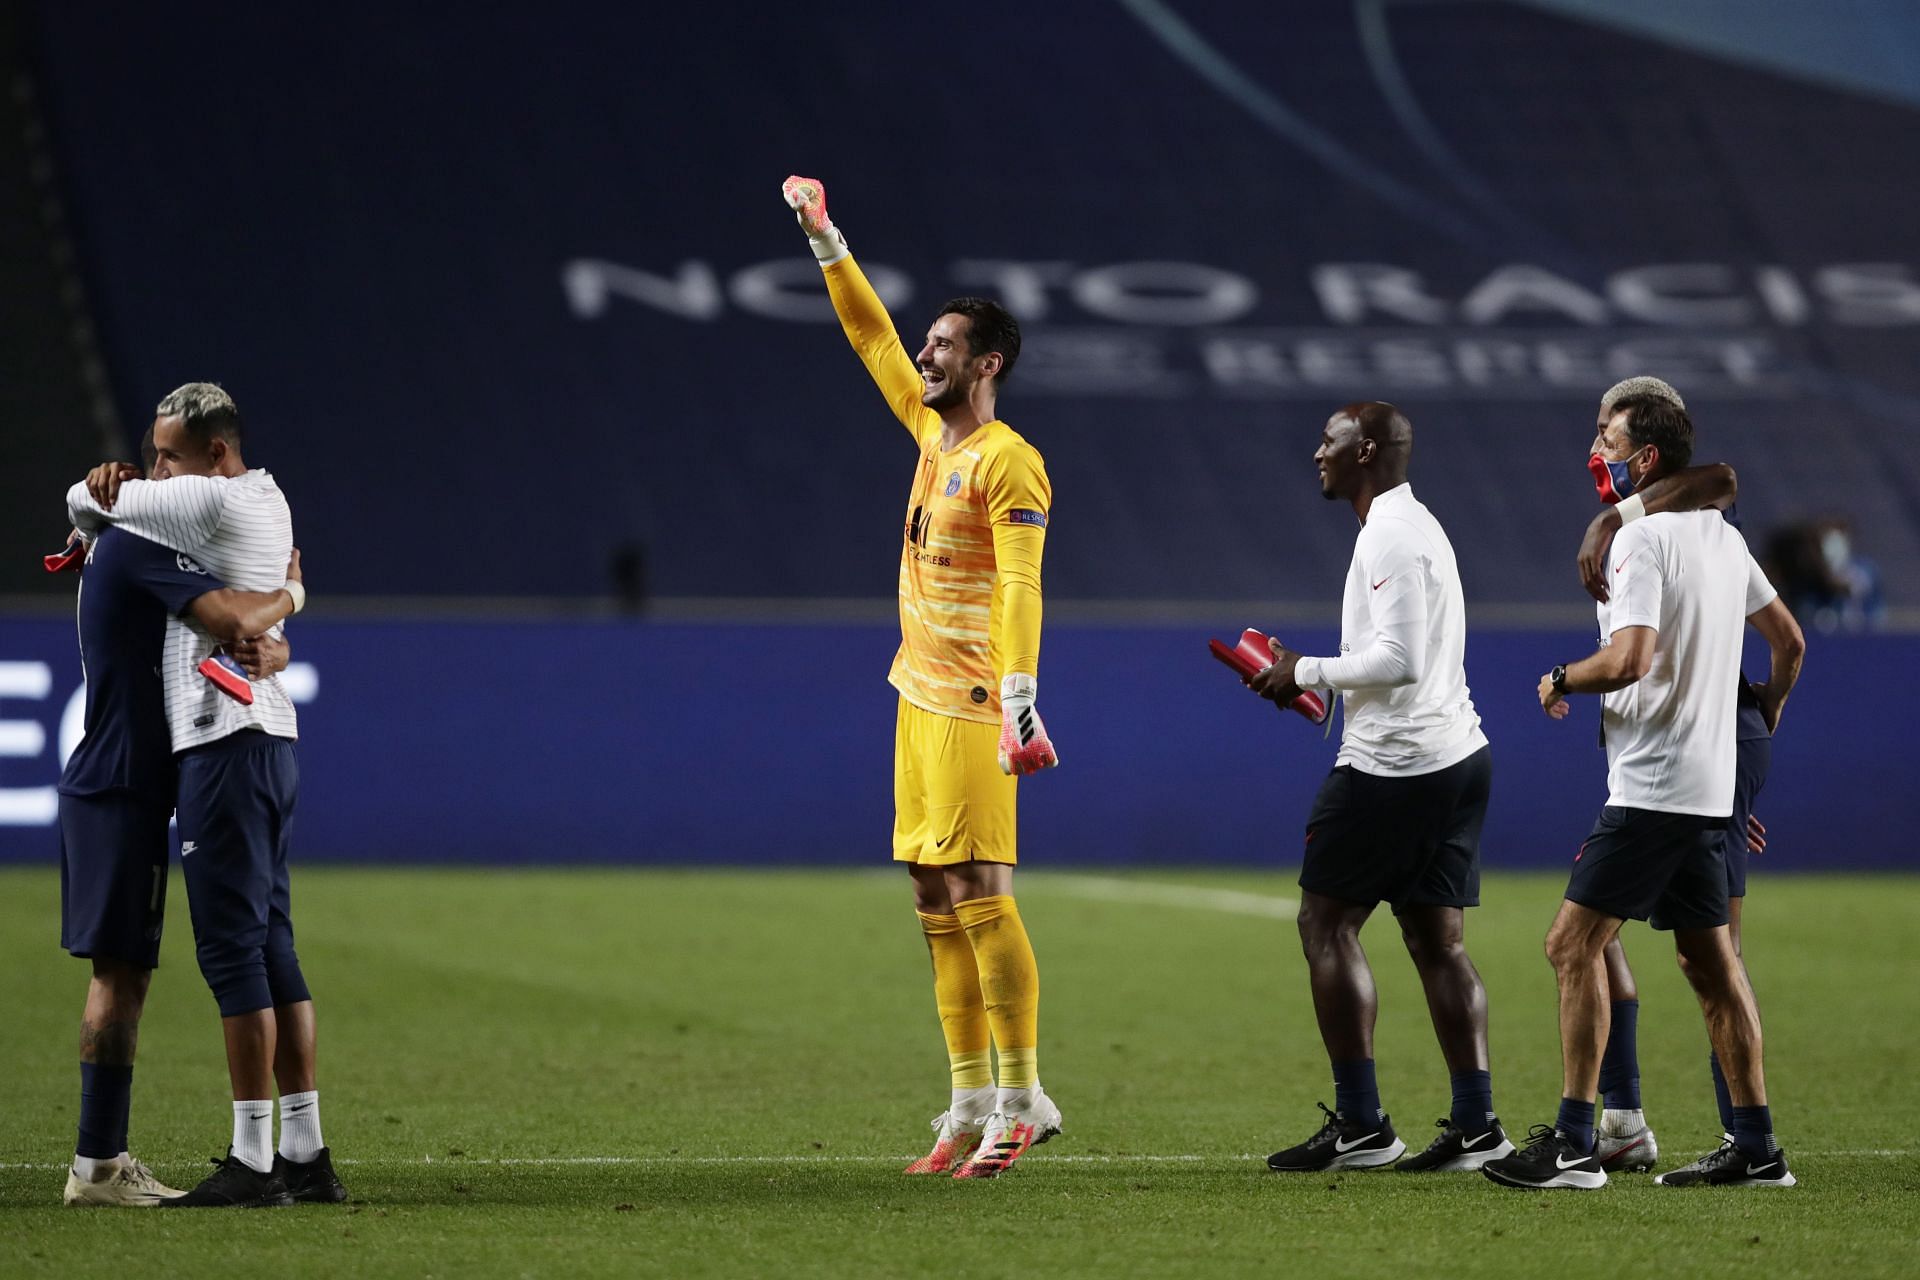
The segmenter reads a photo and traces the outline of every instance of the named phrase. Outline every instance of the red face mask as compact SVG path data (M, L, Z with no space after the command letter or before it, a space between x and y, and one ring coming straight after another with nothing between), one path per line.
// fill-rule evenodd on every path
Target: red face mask
M1629 471L1629 462L1641 451L1637 451L1627 459L1616 462L1605 459L1597 452L1590 454L1587 466L1595 481L1598 495L1603 502L1610 505L1616 504L1628 497L1636 490Z

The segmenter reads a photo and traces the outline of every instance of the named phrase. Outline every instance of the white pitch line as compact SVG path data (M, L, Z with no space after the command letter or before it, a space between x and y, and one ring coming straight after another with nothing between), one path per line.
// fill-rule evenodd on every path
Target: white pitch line
M917 1158L911 1152L892 1155L781 1154L716 1156L613 1156L468 1158L458 1157L428 1157L405 1159L340 1159L335 1164L375 1168L399 1165L451 1169L483 1167L649 1166L654 1165L740 1166L847 1164L900 1164ZM1040 1152L1033 1159L1049 1164L1108 1165L1246 1163L1265 1159L1257 1154L1219 1155L1180 1154L1098 1155L1052 1154ZM1909 1158L1916 1153L1902 1149L1856 1149L1848 1150L1805 1151L1801 1154L1816 1158ZM0 1170L61 1171L69 1168L66 1162L0 1162Z
M1074 874L1049 875L1044 882L1045 889L1094 900L1144 905L1178 907L1293 921L1299 908L1298 901L1290 898L1223 889L1212 889L1166 882Z

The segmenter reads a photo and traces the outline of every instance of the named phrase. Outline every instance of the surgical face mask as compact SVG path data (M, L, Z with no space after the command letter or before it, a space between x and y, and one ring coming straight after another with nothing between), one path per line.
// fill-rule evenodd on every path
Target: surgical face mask
M1629 463L1643 451L1644 447L1622 461L1609 461L1597 452L1590 454L1587 466L1595 481L1597 491L1601 500L1609 505L1616 504L1628 497L1636 490L1629 472Z
M1844 569L1850 560L1850 541L1846 533L1837 529L1829 529L1822 534L1820 544L1823 557L1830 570L1838 572Z

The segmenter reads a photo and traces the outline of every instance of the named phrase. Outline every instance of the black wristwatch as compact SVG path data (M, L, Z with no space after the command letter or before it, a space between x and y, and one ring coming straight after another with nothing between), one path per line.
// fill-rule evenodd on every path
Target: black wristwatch
M1563 695L1567 693L1566 684L1566 678L1567 668L1565 664L1558 664L1551 669L1550 676L1551 687L1555 692Z

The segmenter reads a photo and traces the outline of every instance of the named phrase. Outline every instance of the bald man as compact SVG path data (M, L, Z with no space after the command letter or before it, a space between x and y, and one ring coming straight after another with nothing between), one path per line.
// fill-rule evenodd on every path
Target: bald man
M1490 752L1464 677L1465 604L1453 550L1439 522L1414 496L1408 480L1412 425L1392 404L1348 404L1328 420L1315 455L1324 497L1349 502L1361 524L1344 592L1340 657L1302 657L1274 641L1274 664L1253 680L1254 689L1285 704L1305 688L1339 693L1345 701L1343 741L1307 823L1299 925L1319 1027L1334 1073L1336 1104L1315 1136L1268 1159L1276 1173L1386 1167L1406 1152L1381 1104L1372 1057L1377 992L1358 932L1379 902L1389 902L1425 991L1430 1014L1451 1078L1452 1107L1429 1148L1397 1165L1407 1173L1476 1169L1515 1150L1499 1124L1492 1102L1485 989L1464 945L1464 908L1478 905L1480 836L1490 788Z

